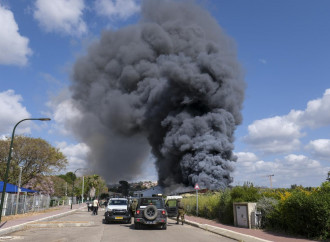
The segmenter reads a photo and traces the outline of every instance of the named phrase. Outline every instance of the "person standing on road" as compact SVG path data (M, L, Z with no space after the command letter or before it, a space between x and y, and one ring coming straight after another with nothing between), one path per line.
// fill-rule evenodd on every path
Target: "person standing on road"
M179 224L179 217L181 217L182 224L183 226L184 220L184 216L185 212L184 209L184 205L181 199L178 199L177 202L177 212L178 210L177 217L177 224Z
M93 201L93 215L97 215L98 214L98 210L99 202L97 198L95 196L95 199Z
M137 205L137 199L133 199L133 201L131 205L131 210L132 216L134 216L136 211Z

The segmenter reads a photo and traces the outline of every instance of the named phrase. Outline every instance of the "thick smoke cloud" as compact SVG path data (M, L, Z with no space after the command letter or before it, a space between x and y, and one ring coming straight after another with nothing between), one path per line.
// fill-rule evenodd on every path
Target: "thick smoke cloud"
M233 169L233 163L236 159L233 154L233 132L242 119L240 111L242 106L245 86L242 72L236 58L235 48L230 38L226 36L221 28L209 13L190 1L143 0L141 20L138 24L114 31L104 31L99 41L89 47L87 55L78 59L74 67L72 88L73 98L77 103L83 118L75 124L75 133L91 147L90 164L108 180L130 179L139 174L141 165L147 159L150 149L155 158L160 184L166 187L179 184L186 186L193 185L197 182L202 187L217 189L226 187L231 181L230 173Z

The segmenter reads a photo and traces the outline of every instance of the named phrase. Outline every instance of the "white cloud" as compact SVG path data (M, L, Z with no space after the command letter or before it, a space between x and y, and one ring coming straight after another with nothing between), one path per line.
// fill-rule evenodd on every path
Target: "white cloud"
M85 6L83 0L58 0L54 1L44 0L37 0L35 4L34 18L39 21L40 26L48 32L57 32L66 34L71 35L77 35L79 36L87 32L87 27L82 17Z
M323 97L315 100L309 101L305 110L291 110L288 115L274 117L255 121L250 125L248 127L248 134L243 140L252 147L266 153L288 153L298 149L300 146L300 138L303 136L302 129L306 127L317 128L330 125L330 89L327 89L324 94Z
M70 94L68 89L64 89L59 95L54 98L47 103L47 105L51 110L52 108L52 119L55 123L54 127L57 133L58 132L59 132L64 135L72 135L72 124L80 121L82 117L80 112L76 107L73 100L70 98ZM72 121L74 120L75 122Z
M313 156L318 158L321 159L330 161L330 139L317 139L319 140L314 140L309 142L309 144L305 147L309 150L310 150Z
M300 130L302 128L295 123L286 116L281 117L277 115L276 117L259 120L255 121L250 125L248 127L249 136L244 137L244 141L248 143L248 144L264 153L286 153L290 152L299 148L300 144L299 138L303 135Z
M11 11L0 4L0 21L1 25L0 30L0 64L9 65L18 65L23 66L28 63L28 56L32 54L32 50L28 47L29 39L25 37L20 35L18 26Z
M318 99L312 100L307 103L307 107L306 110L302 111L294 111L296 110L291 111L289 115L294 116L297 120L298 124L299 122L301 126L308 126L312 128L317 128L326 126L330 125L330 89L327 89L324 93L323 97Z
M259 63L260 62L263 64L267 64L267 60L263 59L259 59Z
M0 135L7 135L5 136L11 135L13 129L15 124L19 121L26 118L30 118L30 114L26 109L21 103L23 99L20 95L15 94L14 90L8 90L0 93ZM16 133L30 133L30 127L31 123L27 122L24 122L17 127Z
M56 147L67 157L69 164L67 168L67 170L71 170L79 168L83 168L86 167L87 163L87 156L90 150L88 146L87 145L83 143L73 144L68 144L65 142L56 142Z
M323 182L324 182L328 171L330 167L323 167L319 161L309 158L303 155L290 154L283 158L272 161L264 161L259 159L252 153L239 152L235 154L239 157L236 165L236 169L234 173L234 183L242 185L244 182L249 181L257 185L270 187L269 175L275 174L272 178L272 183L273 187L289 187L294 184L306 186L318 186Z
M126 19L140 11L140 7L135 0L96 0L95 4L95 8L98 15L105 16L111 19L115 18L116 19Z

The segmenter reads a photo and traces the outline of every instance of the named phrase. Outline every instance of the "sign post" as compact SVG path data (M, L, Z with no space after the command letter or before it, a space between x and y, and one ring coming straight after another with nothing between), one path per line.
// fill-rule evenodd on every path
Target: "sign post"
M196 183L194 188L196 191L196 214L198 218L198 190L200 189L198 184Z

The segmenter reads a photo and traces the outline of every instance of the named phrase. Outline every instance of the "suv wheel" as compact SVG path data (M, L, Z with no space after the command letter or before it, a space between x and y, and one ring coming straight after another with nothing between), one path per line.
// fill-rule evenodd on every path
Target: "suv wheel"
M167 228L167 225L168 224L164 223L161 228L164 230L168 229Z
M149 220L153 220L156 219L157 215L158 215L158 211L156 206L152 205L148 205L144 210L144 214L145 218Z
M138 230L141 228L141 224L139 223L134 223L134 227L137 231Z

